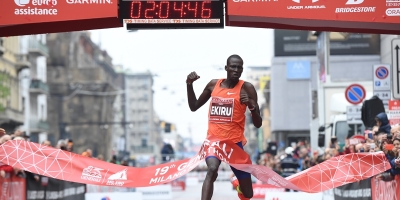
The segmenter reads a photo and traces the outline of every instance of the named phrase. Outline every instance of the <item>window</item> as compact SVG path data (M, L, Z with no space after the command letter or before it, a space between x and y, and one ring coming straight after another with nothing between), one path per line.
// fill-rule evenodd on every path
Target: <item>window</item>
M41 110L41 119L44 120L45 110L43 103L40 108Z
M25 110L25 97L22 97L22 103L21 108L22 106L22 111L24 114Z
M345 144L345 140L348 138L352 137L355 133L357 134L361 134L365 131L365 127L361 124L347 124L347 122L345 121L339 121L336 123L335 130L335 134L337 138L338 142L342 143L340 144ZM355 131L354 129L356 128L357 130Z

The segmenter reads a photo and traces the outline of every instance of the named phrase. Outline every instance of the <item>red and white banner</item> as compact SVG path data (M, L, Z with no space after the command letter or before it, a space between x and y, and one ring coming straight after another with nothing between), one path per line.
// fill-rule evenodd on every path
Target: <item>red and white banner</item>
M275 186L268 185L262 184L253 184L253 198L257 199L258 198L265 199L265 195L268 193L273 192L285 192L285 189L283 188L279 188Z
M362 33L362 32L399 33L400 29L398 25L400 22L400 2L397 0L228 0L227 5L226 26L236 26L283 29L309 30L330 31L342 32L346 30L351 32Z
M11 174L7 173L5 178L0 177L0 200L25 200L26 198L26 183L24 178L21 178L14 175L9 175Z
M256 165L252 165L248 154L231 141L221 140L214 138L208 138L204 142L198 154L194 158L181 160L177 161L144 168L137 168L118 165L86 157L76 154L30 142L15 140L9 141L0 146L0 162L34 173L58 179L75 182L98 185L124 187L144 187L157 185L170 182L184 175L189 172L208 156L212 155L240 170L248 172L252 174L259 180L269 185L312 193L316 193L370 177L390 169L390 165L383 153L367 153L351 154L335 157L316 166L287 178L283 178L272 170L264 166Z
M394 180L390 181L385 181L379 180L375 177L371 178L371 182L372 200L390 200L399 199L400 197L400 177L396 175Z
M400 124L400 101L398 100L389 100L389 120L391 125Z

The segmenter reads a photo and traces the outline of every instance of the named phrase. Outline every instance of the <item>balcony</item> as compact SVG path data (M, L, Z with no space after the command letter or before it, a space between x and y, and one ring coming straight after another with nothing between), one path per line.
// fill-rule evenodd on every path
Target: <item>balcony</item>
M30 130L33 133L48 132L49 130L49 125L47 121L35 119L36 120L30 120L29 124Z
M32 38L29 40L29 44L28 49L29 53L35 56L45 56L47 57L49 52L48 51L48 47L37 40Z
M131 146L131 150L132 150L134 154L152 154L156 153L154 151L154 146Z
M5 112L0 112L0 123L10 123L12 122L14 124L22 125L24 121L24 116L23 112L6 107L4 111Z
M28 55L26 54L18 54L16 55L15 56L17 61L16 63L17 71L19 72L24 69L32 67L31 66L31 64L28 59Z
M37 94L35 95L42 94L48 94L49 90L48 85L40 80L36 79L35 80L31 80L30 88L29 90L31 94Z

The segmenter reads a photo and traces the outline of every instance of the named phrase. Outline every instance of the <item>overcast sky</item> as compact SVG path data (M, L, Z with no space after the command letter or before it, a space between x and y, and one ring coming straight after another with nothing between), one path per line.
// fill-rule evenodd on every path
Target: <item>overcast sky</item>
M123 28L96 30L92 31L92 40L108 52L113 59L113 64L119 64L135 72L141 72L148 70L157 75L154 79L154 103L155 111L161 119L175 123L179 133L183 136L189 136L188 130L191 125L192 135L195 142L202 142L206 136L208 112L208 103L194 113L190 111L187 102L185 79L191 71L196 71L201 78L193 84L197 98L199 96L207 83L212 79L226 77L226 72L219 69L224 67L227 57L232 54L239 54L244 60L244 66L269 66L273 55L273 29L240 28L236 27L227 27L223 29L199 30L142 30L135 32L129 32ZM246 69L241 78L245 78Z

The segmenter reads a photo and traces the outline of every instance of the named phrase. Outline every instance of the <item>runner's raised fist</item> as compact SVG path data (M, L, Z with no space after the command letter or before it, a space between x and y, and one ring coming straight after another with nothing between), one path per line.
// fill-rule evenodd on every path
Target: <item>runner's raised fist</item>
M190 73L187 77L187 78L186 82L191 84L192 83L201 77L199 76L198 76L196 72L194 72L194 71Z

